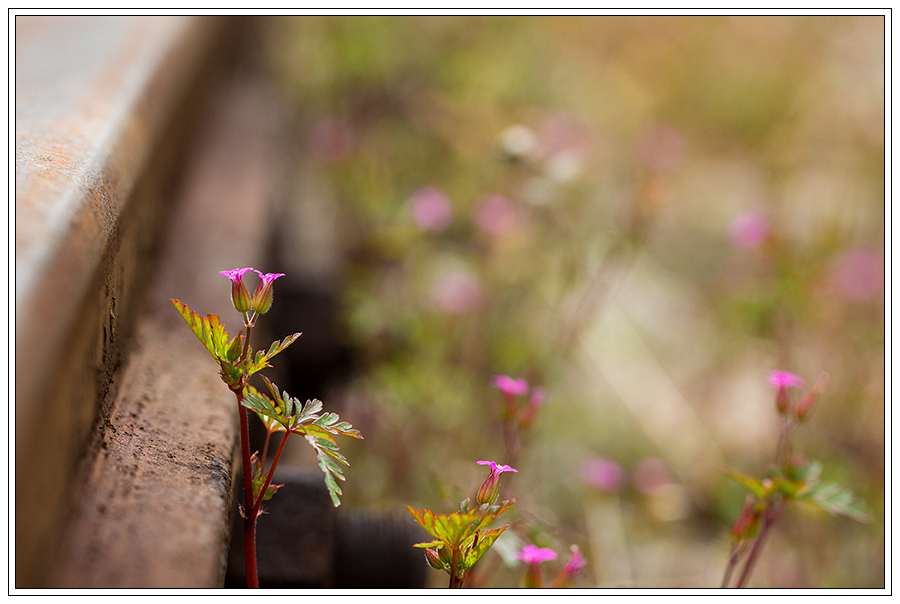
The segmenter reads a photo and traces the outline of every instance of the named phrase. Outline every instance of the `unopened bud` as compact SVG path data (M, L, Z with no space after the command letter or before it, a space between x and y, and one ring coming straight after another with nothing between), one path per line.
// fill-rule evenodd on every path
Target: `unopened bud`
M255 269L249 268L240 268L229 271L220 271L220 274L229 278L232 282L232 301L235 309L242 313L250 312L251 306L251 301L249 293L242 281L243 275Z
M827 373L822 373L816 381L812 389L800 399L795 408L794 413L798 421L803 422L814 403L827 384L829 377Z
M751 538L756 535L756 530L759 520L759 514L755 507L755 499L751 496L747 496L745 503L741 513L733 525L731 531L732 536L735 541L740 541L746 538Z
M444 564L441 560L438 554L435 550L425 548L425 556L428 563L431 567L437 570L444 570Z
M282 273L268 273L264 274L259 271L254 271L260 276L260 281L253 295L252 303L252 307L258 314L265 314L270 309L273 298L273 284L276 279L285 275Z
M478 461L478 465L489 465L491 468L491 473L483 483L480 488L477 495L476 500L480 505L493 505L499 496L500 482L500 475L504 472L508 471L517 472L517 470L507 465L500 466L492 461Z

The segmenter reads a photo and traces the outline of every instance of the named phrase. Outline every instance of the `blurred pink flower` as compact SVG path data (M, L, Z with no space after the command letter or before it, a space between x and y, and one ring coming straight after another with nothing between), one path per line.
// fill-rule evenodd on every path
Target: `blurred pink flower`
M514 395L525 394L528 390L528 382L524 379L514 379L507 375L499 375L492 378L492 384L499 389L506 395Z
M589 485L608 492L614 492L619 490L622 486L624 479L624 469L617 463L609 459L601 457L597 457L585 461L582 466L582 479Z
M440 309L453 314L459 314L467 312L478 306L482 298L482 292L479 283L468 273L456 269L443 272L437 276L430 290L430 297L434 305Z
M561 153L567 153L579 158L585 156L593 143L591 131L587 125L573 114L565 113L556 113L546 118L539 129L538 136L538 155L545 159Z
M642 162L655 171L663 171L674 167L681 161L686 147L684 138L680 131L671 125L663 123L656 123L645 128L639 136L636 145L636 152Z
M521 560L531 565L535 565L545 561L555 560L558 556L557 552L548 548L540 548L534 545L530 544L524 546L521 552L512 553L513 557Z
M831 270L832 281L838 293L848 300L861 301L873 298L879 294L883 286L885 269L883 255L879 251L861 248L853 248L840 255L835 261Z
M771 385L780 389L793 386L797 387L802 386L804 382L802 378L792 373L785 371L772 371L769 375L768 380Z
M498 194L492 194L482 199L476 211L476 223L483 231L494 234L499 234L507 232L515 228L519 220L518 213L510 200L505 196Z
M585 556L580 551L579 547L576 545L570 545L570 558L563 570L563 572L571 576L573 576L586 567L588 562Z
M318 121L313 127L310 137L309 142L313 155L321 161L328 163L338 162L346 158L351 152L355 143L355 137L351 127L345 120L326 118Z
M475 462L479 465L489 465L493 474L498 476L505 472L518 472L517 470L508 465L499 465L493 461L487 461L484 460Z
M436 188L431 186L427 186L419 189L412 194L409 201L414 220L421 229L432 231L440 231L449 226L452 218L452 212L450 202L446 195Z
M636 490L645 494L651 494L659 492L660 490L673 482L673 476L667 464L662 460L658 458L645 458L636 464L633 474L633 484Z
M769 220L765 214L759 210L750 210L738 216L731 224L730 233L731 239L734 245L743 249L753 249L760 245L768 236L770 232L770 225Z

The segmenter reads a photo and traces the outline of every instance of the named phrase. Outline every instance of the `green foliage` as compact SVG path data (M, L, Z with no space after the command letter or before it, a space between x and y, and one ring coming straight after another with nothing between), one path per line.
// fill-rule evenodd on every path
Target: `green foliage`
M272 344L267 352L258 351L252 363L248 364L247 371L249 376L267 367L271 366L268 362L269 360L292 344L301 334L295 333L281 341L276 340Z
M233 390L240 388L249 376L267 367L271 366L268 361L292 344L301 334L297 332L281 341L275 341L266 352L258 351L254 357L248 353L248 359L241 361L241 355L244 344L243 331L230 340L228 334L217 315L209 314L204 318L179 300L172 298L171 301L194 334L220 366L220 374L227 385Z
M335 436L342 435L362 440L362 435L347 422L340 421L338 414L329 412L319 414L323 406L321 401L314 399L302 403L297 399L289 396L286 391L279 393L276 385L263 376L272 398L250 386L245 387L242 405L255 412L271 431L282 431L288 434L302 434L316 452L319 466L325 476L325 482L335 508L339 506L342 492L336 480L344 481L343 465L349 467L349 463L338 447Z
M418 524L437 540L418 544L413 547L426 548L435 548L444 564L444 569L448 574L461 576L477 562L488 550L500 535L507 529L508 525L491 529L485 528L514 505L515 499L492 506L482 506L472 511L460 511L447 514L436 514L428 509L415 509L409 506L407 508Z
M761 502L765 502L773 493L778 492L789 500L801 501L833 515L842 515L862 523L869 523L871 519L864 504L850 491L832 482L822 482L820 478L823 464L813 461L794 467L788 467L783 475L779 472L773 472L768 478L760 479L745 475L730 468L723 470L726 475L752 492Z
M843 515L858 522L867 523L871 522L871 518L864 503L857 498L852 492L832 482L816 482L808 487L806 491L798 495L797 500L807 503L832 515Z

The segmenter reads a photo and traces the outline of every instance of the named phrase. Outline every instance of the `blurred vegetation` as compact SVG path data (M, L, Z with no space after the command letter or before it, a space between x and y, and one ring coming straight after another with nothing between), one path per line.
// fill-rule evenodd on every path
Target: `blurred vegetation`
M480 458L508 464L500 431L501 395L489 382L498 373L525 378L549 394L507 486L518 502L519 536L564 552L576 542L591 563L578 586L627 587L717 587L727 558L729 527L740 511L745 492L721 474L723 465L759 475L773 459L778 423L767 373L780 368L813 381L823 370L832 378L799 442L802 452L825 463L825 477L843 483L868 503L874 521L867 526L796 507L775 531L751 585L758 587L884 587L885 403L884 274L885 195L884 18L873 17L305 17L267 20L266 62L297 122L298 163L317 173L339 242L346 341L358 353L358 369L333 402L367 439L351 451L345 500L351 505L403 510L404 504L450 512L483 481ZM604 483L589 471L600 457L622 468L621 483ZM500 567L485 585L515 586L522 570Z

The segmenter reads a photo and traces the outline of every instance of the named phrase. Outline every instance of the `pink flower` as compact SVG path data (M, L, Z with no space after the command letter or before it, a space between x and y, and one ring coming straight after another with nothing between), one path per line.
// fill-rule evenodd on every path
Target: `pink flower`
M769 221L765 214L758 210L751 210L740 215L733 222L730 229L730 233L731 239L734 245L742 249L753 249L759 246L768 236L770 232L770 226Z
M243 275L256 269L250 268L238 268L228 271L220 271L220 274L229 278L232 282L232 301L234 306L239 312L246 313L251 309L251 301L249 293L242 281Z
M663 460L656 458L645 458L636 465L633 472L633 485L635 489L645 494L651 495L659 492L674 481L671 471L667 465Z
M614 461L601 457L586 460L582 467L582 476L586 483L607 492L613 492L617 491L622 487L624 476L624 471L620 465Z
M476 463L479 465L490 465L492 473L496 473L498 476L504 472L517 472L517 470L507 465L499 465L492 461L477 461Z
M478 461L477 464L482 465L490 465L491 473L483 483L478 492L476 499L479 504L493 505L499 495L500 475L505 472L517 472L517 470L507 465L500 466L492 461Z
M804 382L803 379L792 373L785 371L771 371L768 380L771 385L779 389L787 388L792 386L797 387L802 386Z
M684 154L685 146L684 138L679 130L668 124L661 123L649 126L641 133L636 146L638 155L642 162L657 172L669 169L677 165Z
M492 384L503 392L504 395L511 396L525 394L528 390L528 382L524 379L514 379L506 375L497 375L492 380Z
M282 273L268 273L264 274L257 270L253 269L260 277L260 281L253 295L252 305L253 309L260 314L265 314L270 309L273 298L273 282L278 278L286 275Z
M776 408L780 414L786 413L790 407L790 400L787 391L787 387L798 387L803 384L803 380L794 374L784 371L772 371L769 375L769 383L773 386L777 388L776 403Z
M449 198L435 187L428 186L419 189L413 193L409 201L414 220L421 229L432 231L440 231L449 226L452 219L452 212Z
M541 548L530 544L525 546L521 552L513 553L512 556L525 562L530 565L536 565L542 562L554 560L558 557L557 551L547 548Z
M859 248L846 251L834 262L831 271L831 279L838 293L846 299L854 301L861 301L873 298L879 294L883 285L885 268L883 256L880 251Z
M478 281L467 273L460 270L453 269L439 274L430 288L430 297L435 307L452 314L461 314L472 310L481 303L482 291Z
M476 213L476 223L483 231L494 234L506 233L516 227L519 219L518 214L511 201L505 196L498 194L486 196L481 202Z
M587 566L588 563L586 558L581 553L577 545L570 545L570 558L563 570L563 572L573 576Z

